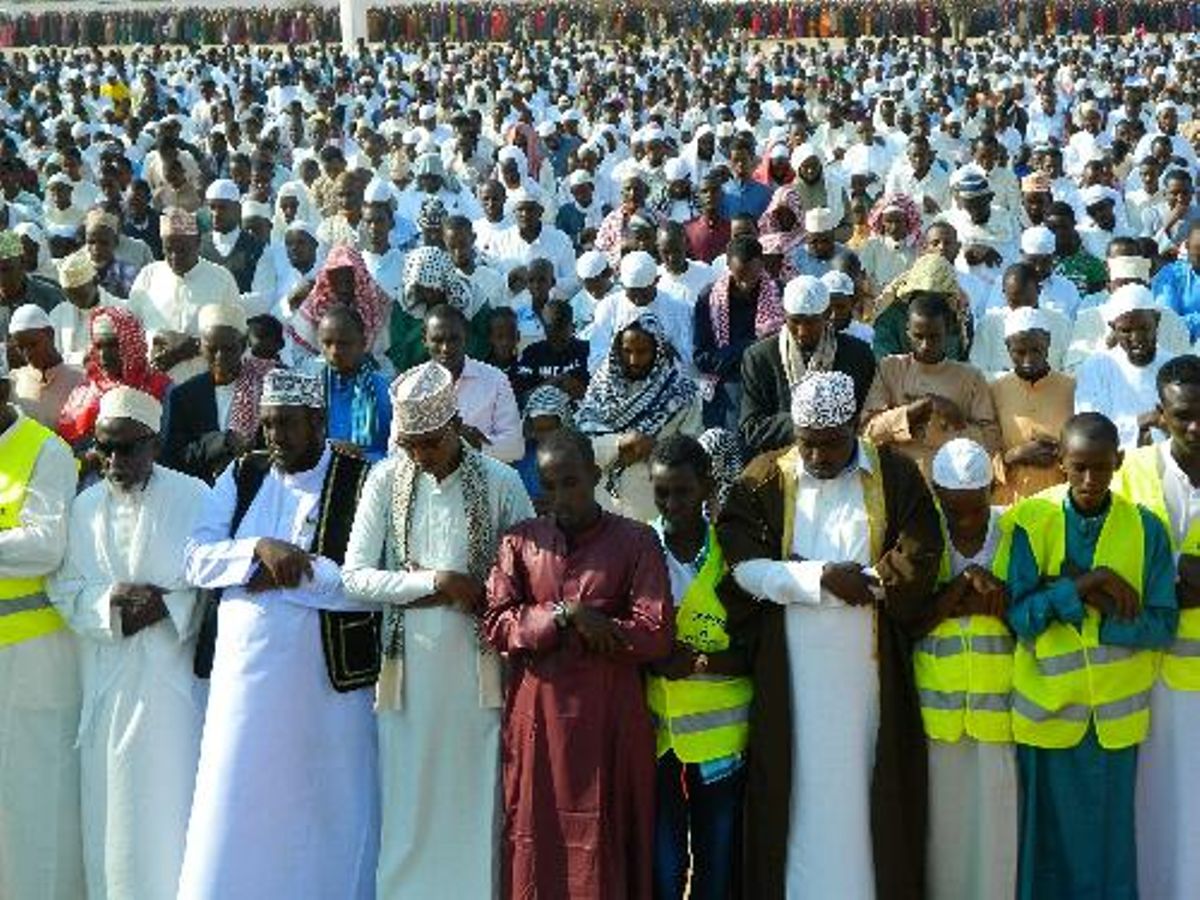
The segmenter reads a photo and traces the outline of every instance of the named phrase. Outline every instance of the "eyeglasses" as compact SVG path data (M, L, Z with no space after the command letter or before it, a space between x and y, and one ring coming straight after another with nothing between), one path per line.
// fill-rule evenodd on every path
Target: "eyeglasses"
M106 442L98 441L94 444L94 448L101 456L108 457L119 455L129 456L135 454L141 450L153 439L154 435L147 435L140 438L126 442Z

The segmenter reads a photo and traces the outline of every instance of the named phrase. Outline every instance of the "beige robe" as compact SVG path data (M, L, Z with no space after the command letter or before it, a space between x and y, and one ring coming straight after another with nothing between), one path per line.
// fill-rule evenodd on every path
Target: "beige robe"
M947 360L934 365L918 364L908 354L888 356L881 360L862 412L863 434L878 445L891 444L915 461L927 479L932 457L942 445L953 438L967 437L977 441L989 452L995 452L1000 447L1000 432L992 399L984 376L975 366ZM953 427L936 414L932 415L922 428L909 423L907 405L927 395L940 395L955 403L963 414L965 425L961 428Z

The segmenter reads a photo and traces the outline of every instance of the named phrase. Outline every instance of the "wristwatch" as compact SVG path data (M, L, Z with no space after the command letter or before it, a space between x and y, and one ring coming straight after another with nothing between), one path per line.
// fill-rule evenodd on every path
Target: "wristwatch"
M693 674L704 674L708 671L709 661L707 654L703 653L696 653L693 659Z
M569 624L569 613L566 604L560 601L555 603L553 607L553 620L556 627L561 630L567 628Z

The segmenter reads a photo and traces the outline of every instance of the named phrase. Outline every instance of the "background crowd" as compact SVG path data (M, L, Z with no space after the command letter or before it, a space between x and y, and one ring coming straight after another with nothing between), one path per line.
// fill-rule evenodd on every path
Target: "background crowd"
M763 39L898 37L975 37L1004 32L1028 36L1190 32L1200 17L1200 6L1183 0L1090 0L977 4L952 0L937 2L840 0L835 2L716 3L674 0L664 3L540 3L518 4L457 3L382 5L371 8L368 15L369 40L398 42L432 40L468 41L557 40L566 38L611 40L656 39L685 35L694 39L732 37ZM253 10L242 7L186 7L148 3L145 8L74 10L55 8L22 11L20 3L0 12L0 47L75 46L130 44L277 44L337 41L340 31L336 6L291 6Z
M0 58L0 895L4 900L485 897L1195 898L1199 885L1200 784L1191 737L1200 731L1200 48L1180 22L1129 36L1138 7L1099 8L1123 37L1045 7L987 9L1012 33L998 41L754 42L747 36L882 28L905 7L872 7L865 22L802 6L658 7L544 8L510 21L507 8L388 15L396 43L343 51L295 31L297 11L212 18L216 47L41 47ZM501 46L452 37L570 32L589 37ZM670 33L641 43L594 40L606 28Z

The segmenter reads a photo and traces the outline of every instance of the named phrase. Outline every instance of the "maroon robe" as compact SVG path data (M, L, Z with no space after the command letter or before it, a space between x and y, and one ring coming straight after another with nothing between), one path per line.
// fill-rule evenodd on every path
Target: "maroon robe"
M519 523L503 537L488 585L488 607L483 619L486 638L510 660L501 742L505 809L502 896L527 900L635 900L651 897L656 758L654 730L644 699L641 664L669 655L673 639L669 580L658 538L648 526L604 512L596 525L574 538L573 546L549 516ZM555 603L577 601L616 620L630 648L610 658L586 652L574 629L560 631L553 621Z

